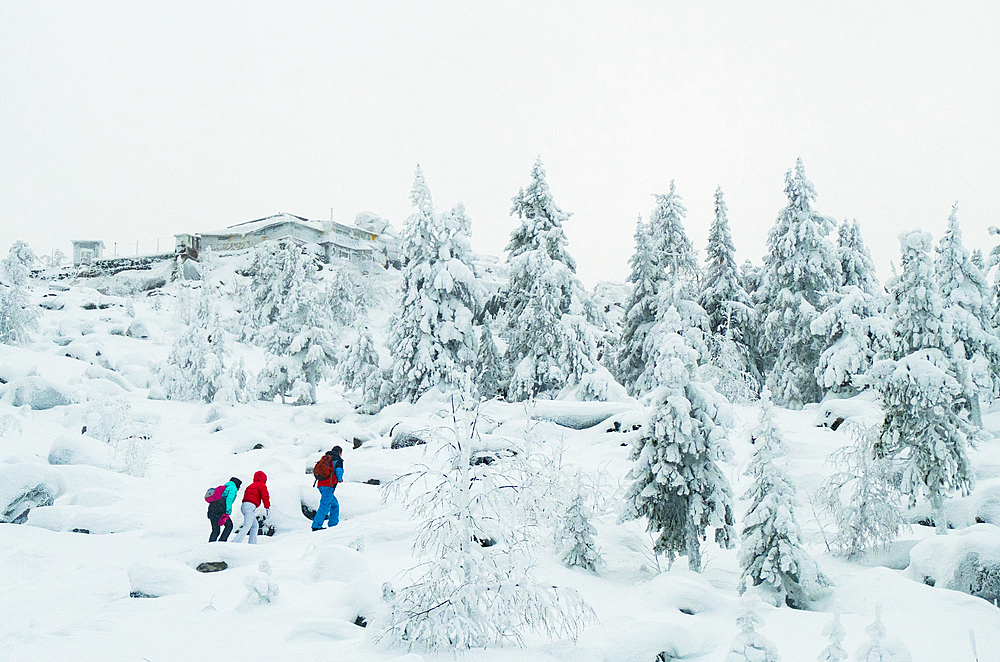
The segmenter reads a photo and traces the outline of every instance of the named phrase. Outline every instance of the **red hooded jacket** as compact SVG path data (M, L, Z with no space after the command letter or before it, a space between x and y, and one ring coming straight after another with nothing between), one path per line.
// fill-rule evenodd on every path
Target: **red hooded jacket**
M247 487L244 492L243 502L249 502L258 507L263 503L264 507L270 509L270 504L269 493L266 484L267 477L265 473L261 471L257 471L254 475L253 483Z

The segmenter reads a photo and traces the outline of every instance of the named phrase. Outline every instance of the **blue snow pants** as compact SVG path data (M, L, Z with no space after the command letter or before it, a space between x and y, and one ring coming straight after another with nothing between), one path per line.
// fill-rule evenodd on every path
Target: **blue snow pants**
M312 528L317 529L322 528L325 521L329 518L329 527L339 525L339 503L334 493L336 487L328 486L318 486L321 496L320 503L312 523Z

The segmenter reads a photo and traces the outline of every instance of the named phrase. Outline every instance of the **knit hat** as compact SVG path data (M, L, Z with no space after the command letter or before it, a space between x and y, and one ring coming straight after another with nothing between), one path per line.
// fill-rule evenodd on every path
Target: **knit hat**
M235 477L230 477L230 482L234 483L238 490L242 484L242 482L239 478Z

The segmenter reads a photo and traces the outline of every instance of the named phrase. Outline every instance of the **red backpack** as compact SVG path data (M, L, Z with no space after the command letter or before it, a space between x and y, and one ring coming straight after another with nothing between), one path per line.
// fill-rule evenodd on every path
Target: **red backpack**
M332 461L329 456L324 455L315 463L313 470L313 475L317 482L329 479L332 474Z
M209 488L205 494L205 500L210 503L218 500L222 498L225 490L225 484L212 488Z

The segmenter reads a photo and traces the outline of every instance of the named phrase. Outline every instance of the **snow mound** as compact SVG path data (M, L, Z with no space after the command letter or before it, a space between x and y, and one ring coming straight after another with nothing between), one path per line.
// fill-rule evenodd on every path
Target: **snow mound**
M883 413L881 407L874 400L873 394L867 392L857 396L845 399L828 399L819 405L815 426L820 427L825 427L836 430L845 422L850 422L866 428L880 424L883 419Z
M130 584L130 596L134 598L154 598L170 595L182 594L190 591L195 585L195 571L188 567L177 562L160 559L152 559L144 562L133 564L128 571L128 576Z
M53 465L69 465L82 464L117 471L124 471L124 466L114 460L112 447L101 441L85 435L77 436L61 435L53 443L48 455L48 462Z

